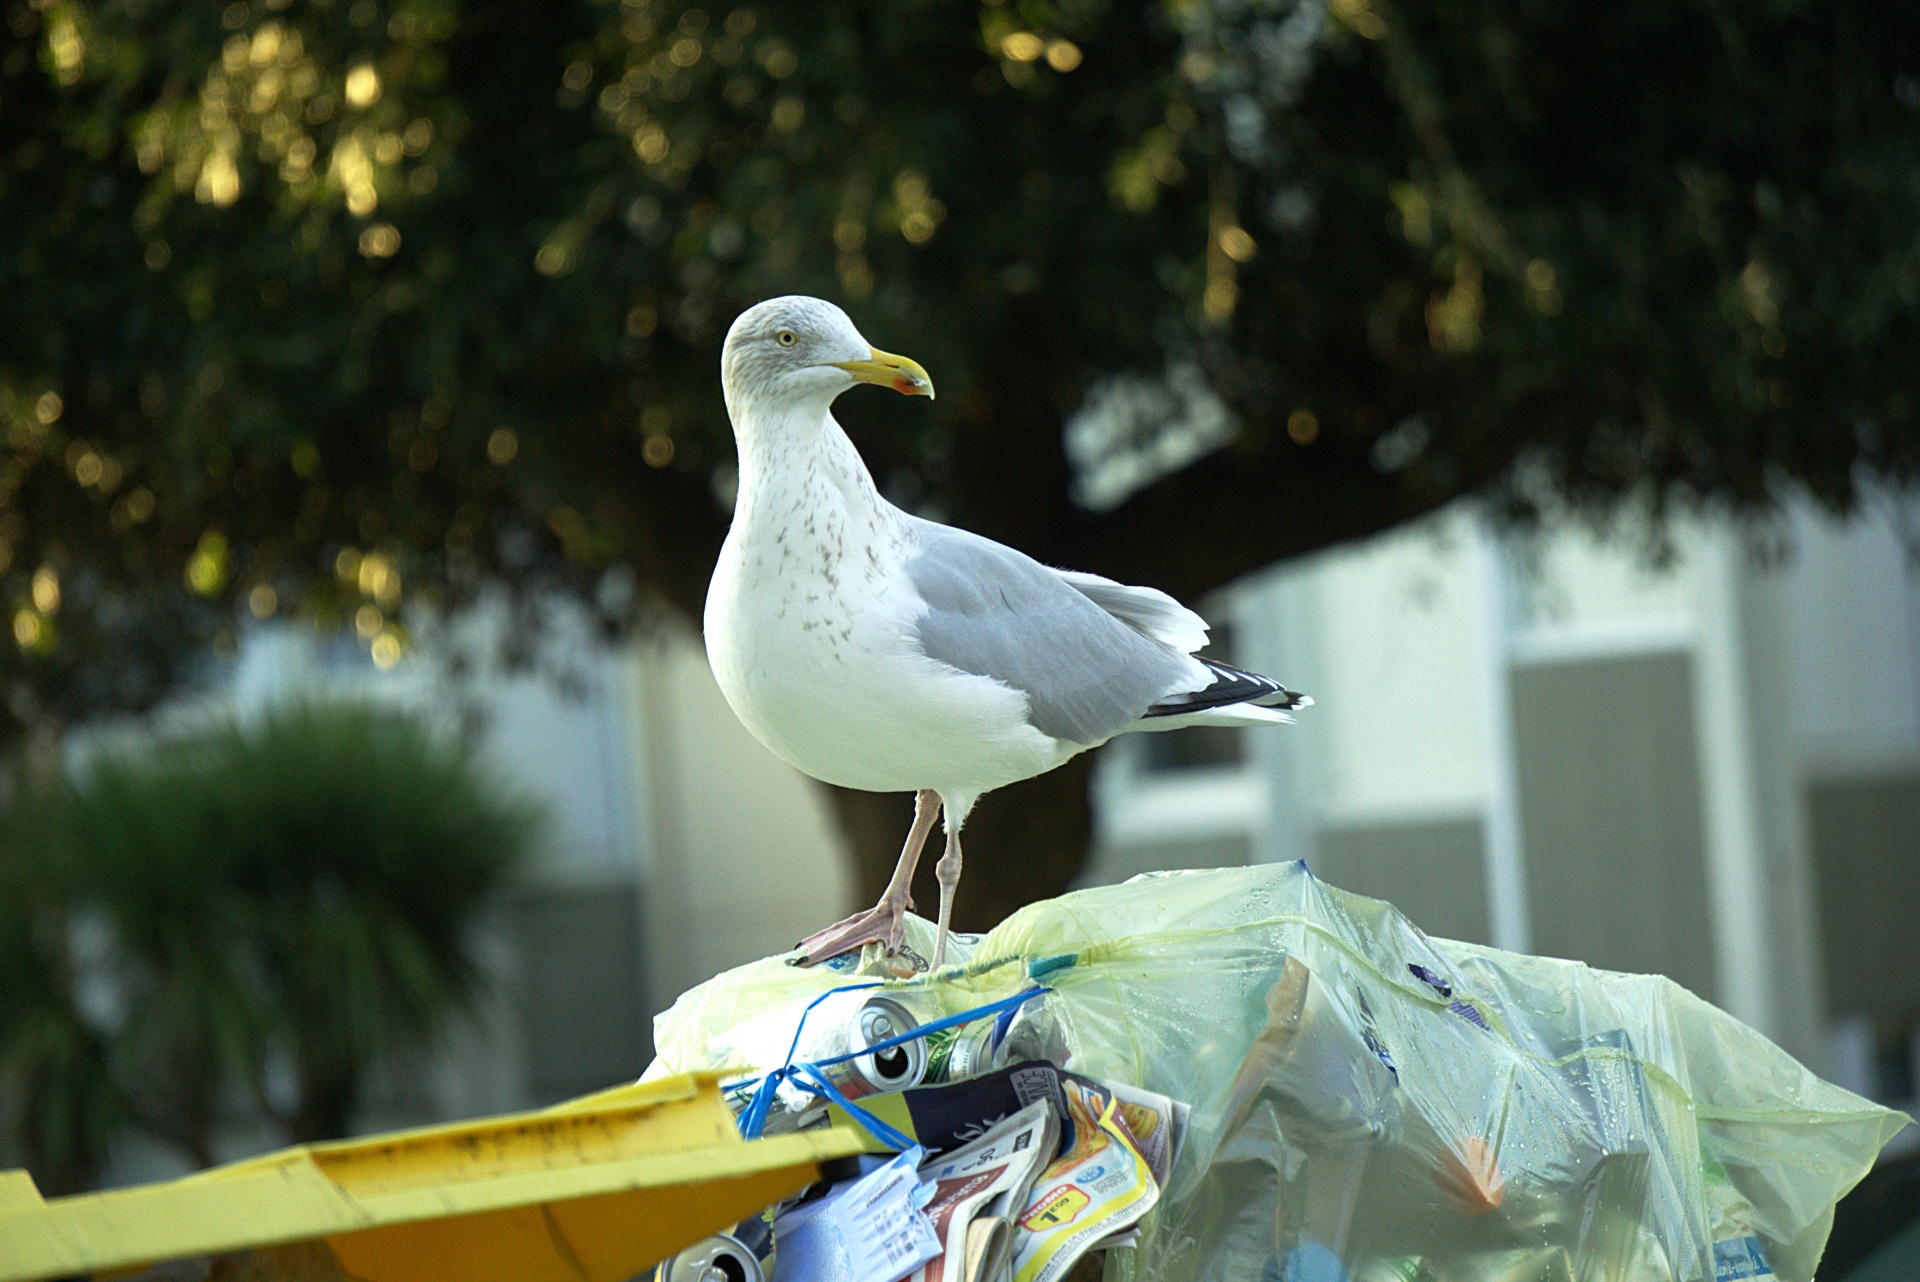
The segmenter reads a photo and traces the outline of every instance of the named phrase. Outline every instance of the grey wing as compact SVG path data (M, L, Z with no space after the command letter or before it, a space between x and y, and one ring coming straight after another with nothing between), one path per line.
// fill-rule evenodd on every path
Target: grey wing
M914 519L919 546L904 568L927 608L919 623L920 646L929 657L966 672L996 679L1027 694L1032 724L1056 738L1092 746L1125 730L1164 697L1205 688L1214 678L1200 663L1117 619L1051 569L1014 550L969 532Z
M1119 583L1105 577L1083 572L1055 569L1055 573L1106 611L1149 636L1185 653L1193 653L1207 645L1209 628L1205 620L1169 595L1156 589Z

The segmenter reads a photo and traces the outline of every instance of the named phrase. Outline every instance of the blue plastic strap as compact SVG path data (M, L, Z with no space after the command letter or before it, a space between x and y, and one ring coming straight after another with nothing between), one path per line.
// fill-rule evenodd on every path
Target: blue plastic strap
M820 994L804 1008L781 1069L762 1078L754 1096L740 1120L740 1128L745 1138L755 1139L760 1137L779 1082L788 1076L808 1016L815 1007L830 997L843 992L864 990L881 986L878 980L836 987Z
M1050 991L1046 987L1036 986L1020 993L919 1026L908 1032L853 1052L816 1062L820 1067L830 1066L889 1049L931 1034L993 1016L1010 1018L1012 1013L1027 1002Z
M740 1121L741 1134L750 1140L761 1137L778 1085L784 1080L839 1105L884 1143L897 1147L910 1146L912 1141L864 1109L849 1102L821 1070L865 1056L879 1053L931 1034L991 1016L997 1017L992 1043L996 1049L1006 1030L1018 1008L1049 990L1039 985L1008 997L919 1026L906 1033L842 1055L814 1061L793 1062L807 1017L816 1006L837 993L883 987L878 981L837 987L819 995L804 1008L782 1066L761 1078ZM814 1080L806 1081L796 1075L803 1073Z
M838 1105L883 1143L902 1151L915 1147L915 1141L864 1108L848 1099L818 1067L810 1062L792 1066L798 1071L806 1073L814 1081L797 1083L817 1095L826 1097L830 1102Z

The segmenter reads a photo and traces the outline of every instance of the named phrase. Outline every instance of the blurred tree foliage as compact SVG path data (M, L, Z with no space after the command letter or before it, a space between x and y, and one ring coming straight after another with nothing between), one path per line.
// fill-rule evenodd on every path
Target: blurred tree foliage
M535 818L465 753L399 716L354 706L294 706L269 714L257 727L211 731L138 756L105 756L58 792L14 807L0 861L0 1075L10 1137L47 1191L85 1187L115 1134L132 1124L200 1166L214 1162L217 1126L238 1114L257 1116L295 1142L343 1136L371 1066L430 1043L485 985L474 951L477 918L529 845Z
M0 572L12 625L6 714L16 726L150 701L202 639L230 642L234 619L293 611L354 624L383 663L406 647L405 609L458 603L485 582L564 586L618 619L651 593L693 609L726 521L731 447L714 377L723 331L739 307L770 294L808 291L843 301L875 342L922 358L943 394L934 405L850 396L842 410L891 496L1060 562L1193 595L1277 558L1366 533L1491 485L1512 509L1710 500L1763 509L1794 484L1843 509L1867 476L1909 481L1920 453L1913 377L1920 355L1920 21L1911 6L1869 4L1331 0L802 0L709 5L702 0L234 0L12 0L0 46Z

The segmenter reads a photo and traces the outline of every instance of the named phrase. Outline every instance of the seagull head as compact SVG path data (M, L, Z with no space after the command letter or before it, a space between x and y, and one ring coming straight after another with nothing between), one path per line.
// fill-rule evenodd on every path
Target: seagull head
M907 395L935 396L928 373L913 359L884 352L870 345L839 306L807 296L786 296L762 302L742 313L729 330L722 353L722 382L730 410L743 401L768 406L819 401L823 407L858 382L883 385Z

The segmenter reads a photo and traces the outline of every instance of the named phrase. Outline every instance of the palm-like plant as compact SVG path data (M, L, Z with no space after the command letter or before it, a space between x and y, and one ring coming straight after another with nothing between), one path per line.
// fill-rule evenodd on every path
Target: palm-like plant
M274 1037L291 1057L299 1086L298 1103L284 1120L296 1141L342 1134L367 1065L389 1052L427 1043L475 999L485 978L471 947L474 921L531 841L536 816L464 751L410 722L363 708L295 705L268 717L256 729L227 731L211 745L210 775L236 856L231 883L249 908L249 942L276 1024Z
M59 869L37 857L48 849L46 807L30 803L13 807L0 846L0 1104L0 1121L46 1193L68 1193L88 1187L111 1139L127 1120L126 1099L110 1069L107 1039L79 1013L69 923L71 896Z
M114 1072L130 1115L151 1133L177 1146L197 1165L211 1165L221 1095L251 1064L269 1021L248 958L248 911L233 882L244 853L228 836L204 745L188 742L166 751L102 759L68 787L62 803L57 854L73 896L74 921L93 944L89 980L102 994L93 1017L106 1023Z
M134 755L105 757L10 827L8 868L27 892L0 902L0 988L29 995L0 998L0 1061L23 1081L48 1081L16 1125L31 1166L82 1183L114 1128L127 1118L206 1165L222 1107L250 1099L296 1141L344 1134L365 1073L380 1058L427 1045L480 994L486 978L473 950L474 921L532 841L536 816L463 748L394 713L358 705L299 704L277 710L253 726L221 729ZM270 1065L292 1066L292 1099L267 1090ZM89 980L74 959L74 939L98 939ZM51 1082L90 1083L85 1101L61 1099ZM79 995L88 981L111 997L83 1013ZM61 1071L68 1061L83 1061L93 1075Z

